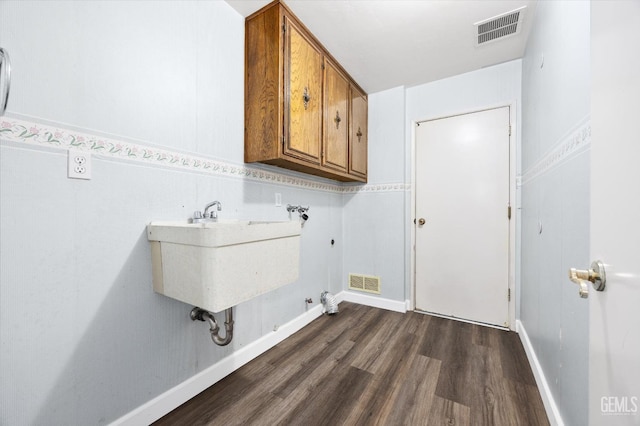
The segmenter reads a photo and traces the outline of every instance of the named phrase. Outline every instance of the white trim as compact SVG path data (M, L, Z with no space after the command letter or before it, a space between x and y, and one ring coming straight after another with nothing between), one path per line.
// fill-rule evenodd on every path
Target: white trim
M517 154L520 147L518 143L519 136L518 127L517 100L513 100L509 105L510 134L509 145L509 200L511 211L511 217L509 223L509 249L508 272L508 288L510 292L510 299L508 303L508 322L507 327L512 330L515 330L516 312L516 301L518 297L519 286L517 286L516 269L516 261L521 255L515 251L517 247L516 240L520 224L518 216L519 206L517 198L518 194L518 187L517 172L520 168L517 162Z
M411 210L407 222L411 230L411 269L410 273L411 285L411 298L410 305L415 310L416 292L416 254L415 250L416 240L416 227L413 221L417 218L416 205L416 125L419 123L502 108L509 107L509 123L511 127L511 134L509 138L509 195L512 213L509 225L509 249L508 272L508 287L511 291L511 299L508 303L508 310L507 327L513 331L515 324L516 299L518 290L516 286L516 259L519 255L516 251L516 233L518 229L518 208L516 202L519 179L517 175L517 150L519 149L517 128L517 99L513 101L488 105L484 108L466 109L456 113L450 113L431 117L421 120L414 120L409 123L411 132L411 182L410 186L411 194Z
M548 418L552 426L565 426L560 414L560 413L542 369L526 331L520 320L516 320L516 329L524 348L535 378Z
M293 320L281 326L277 330L266 335L238 350L199 373L193 376L155 398L114 421L111 425L121 425L130 426L147 425L155 421L219 381L239 368L268 350L304 327L322 315L322 305L318 304Z
M461 318L450 316L445 315L437 313L419 310L415 309L414 312L446 319L461 322L497 329L505 331L509 331L509 327L492 324L480 322L478 321Z
M147 425L162 417L249 362L273 347L307 325L322 315L322 305L318 304L300 316L281 326L277 330L266 335L238 350L218 362L130 412L111 423L112 426L130 426ZM345 301L378 308L404 313L410 301L398 301L354 293L345 290L335 295L338 303Z
M344 301L372 307L379 308L402 313L406 313L407 301L399 301L373 296L361 294L349 291L342 291L336 295L336 298L339 303Z
M410 135L411 139L410 154L411 184L410 205L410 210L406 218L406 223L409 227L410 241L409 253L410 257L410 269L409 273L410 281L410 305L412 310L415 310L416 306L416 253L415 249L416 245L416 228L414 220L417 220L416 203L416 133L417 121L411 121L410 126Z

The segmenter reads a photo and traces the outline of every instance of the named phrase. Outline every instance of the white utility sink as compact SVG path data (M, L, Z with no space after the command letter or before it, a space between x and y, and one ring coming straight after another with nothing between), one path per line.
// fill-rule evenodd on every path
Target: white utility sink
M147 236L151 243L154 291L164 295L212 312L218 312L297 280L299 273L299 261L301 225L299 221L278 222L226 221L198 223L193 224L186 221L153 221L147 227Z

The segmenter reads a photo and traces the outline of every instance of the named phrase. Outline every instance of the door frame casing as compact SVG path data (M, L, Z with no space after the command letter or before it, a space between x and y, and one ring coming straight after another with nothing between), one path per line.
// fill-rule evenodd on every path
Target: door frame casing
M415 295L416 291L416 234L417 226L412 222L417 218L416 213L416 127L419 122L429 121L470 114L509 106L509 123L511 127L511 133L509 137L509 202L511 206L511 219L509 223L509 234L508 287L511 297L508 303L508 328L515 331L516 309L516 301L519 296L516 273L516 260L520 253L516 251L516 242L519 237L519 231L520 201L517 197L518 178L517 173L517 142L518 138L517 125L517 104L515 100L510 102L494 104L475 108L456 111L448 114L429 117L418 120L413 120L409 123L411 131L411 151L410 155L411 173L411 207L407 218L407 222L411 238L410 245L411 258L410 273L411 284L410 309L415 311L416 307Z

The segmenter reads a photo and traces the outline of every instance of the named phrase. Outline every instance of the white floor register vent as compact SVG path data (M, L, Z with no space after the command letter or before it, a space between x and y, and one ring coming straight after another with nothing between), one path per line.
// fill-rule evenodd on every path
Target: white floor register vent
M349 290L354 290L372 293L380 294L380 277L370 276L355 274L349 274Z

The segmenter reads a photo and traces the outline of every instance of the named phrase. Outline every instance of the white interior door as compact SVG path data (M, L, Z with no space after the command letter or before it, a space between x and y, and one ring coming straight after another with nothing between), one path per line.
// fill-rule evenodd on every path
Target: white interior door
M591 193L591 260L599 259L605 263L607 281L605 291L597 292L589 285L590 346L589 369L589 424L594 425L640 425L640 164L640 139L638 135L638 121L640 114L640 1L616 2L591 2L592 108ZM585 269L589 265L577 265L576 268Z
M508 213L509 199L509 107L499 108L418 123L416 130L416 176L415 293L416 309L427 312L501 326L508 325L509 221Z

